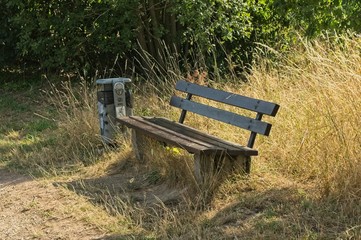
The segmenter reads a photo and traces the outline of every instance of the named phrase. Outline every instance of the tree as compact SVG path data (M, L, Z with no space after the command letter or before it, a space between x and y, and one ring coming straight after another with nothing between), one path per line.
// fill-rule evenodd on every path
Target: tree
M252 56L257 42L273 45L281 41L286 45L293 41L292 32L301 31L306 35L312 37L326 30L344 31L349 30L361 31L361 21L358 16L361 12L361 2L354 0L293 0L287 1L281 0L161 0L35 0L1 0L0 5L3 10L0 20L1 25L0 34L0 65L16 60L34 64L50 71L91 71L108 68L113 65L117 58L120 68L125 65L121 63L132 59L147 52L159 65L165 65L164 52L171 55L177 53L183 58L183 66L187 61L194 67L200 67L198 59L203 59L201 65L210 67L210 71L225 70L230 67L236 71L242 71L252 63ZM144 63L140 60L142 67L152 68ZM197 55L192 63L192 55Z
M16 11L16 8L8 5L6 1L0 1L0 9L2 9L2 13L0 16L0 27L1 25L0 32L0 69L5 66L13 64L16 60L17 53L16 48L16 44L18 41L18 29L12 24L10 16Z

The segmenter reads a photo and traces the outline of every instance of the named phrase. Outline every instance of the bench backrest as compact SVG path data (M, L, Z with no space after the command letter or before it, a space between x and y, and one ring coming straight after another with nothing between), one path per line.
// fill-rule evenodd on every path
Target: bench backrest
M236 94L203 86L181 80L176 83L176 90L187 93L186 99L173 95L170 101L170 105L182 109L182 111L179 122L183 124L187 111L189 111L223 122L251 131L251 134L247 146L251 148L253 147L256 136L257 133L268 136L272 125L269 123L261 121L263 115L275 116L279 108L278 104L273 103ZM252 118L244 116L197 102L191 100L193 95L194 95L222 103L230 105L255 112L257 113L255 118Z

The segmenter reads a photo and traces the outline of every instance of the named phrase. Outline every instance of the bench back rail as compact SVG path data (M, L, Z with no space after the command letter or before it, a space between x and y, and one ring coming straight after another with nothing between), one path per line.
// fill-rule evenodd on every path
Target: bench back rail
M176 90L187 93L187 97L183 98L173 95L170 101L170 105L182 109L182 111L179 122L183 124L187 111L189 111L226 123L251 131L251 133L247 147L252 148L254 144L257 133L268 136L272 125L266 122L261 121L264 114L271 116L275 116L280 106L277 104L232 93L203 86L202 86L181 80L176 83ZM191 100L193 95L244 109L252 111L257 113L255 118L251 118L234 113L197 102Z

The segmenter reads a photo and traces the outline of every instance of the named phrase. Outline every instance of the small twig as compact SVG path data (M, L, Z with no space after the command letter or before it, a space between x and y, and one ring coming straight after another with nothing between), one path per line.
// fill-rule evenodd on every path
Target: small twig
M51 119L42 115L38 113L34 112L34 116L35 115L44 119L56 122L56 120L55 119Z

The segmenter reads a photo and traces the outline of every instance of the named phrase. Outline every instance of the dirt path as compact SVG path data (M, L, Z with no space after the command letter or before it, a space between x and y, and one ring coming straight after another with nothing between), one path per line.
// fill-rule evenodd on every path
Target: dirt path
M105 231L86 220L91 216L90 204L75 194L70 192L65 189L53 186L51 182L36 180L0 169L0 239L77 239L101 239L105 237ZM80 206L83 212L79 215L79 210L75 211L75 208L79 209Z

